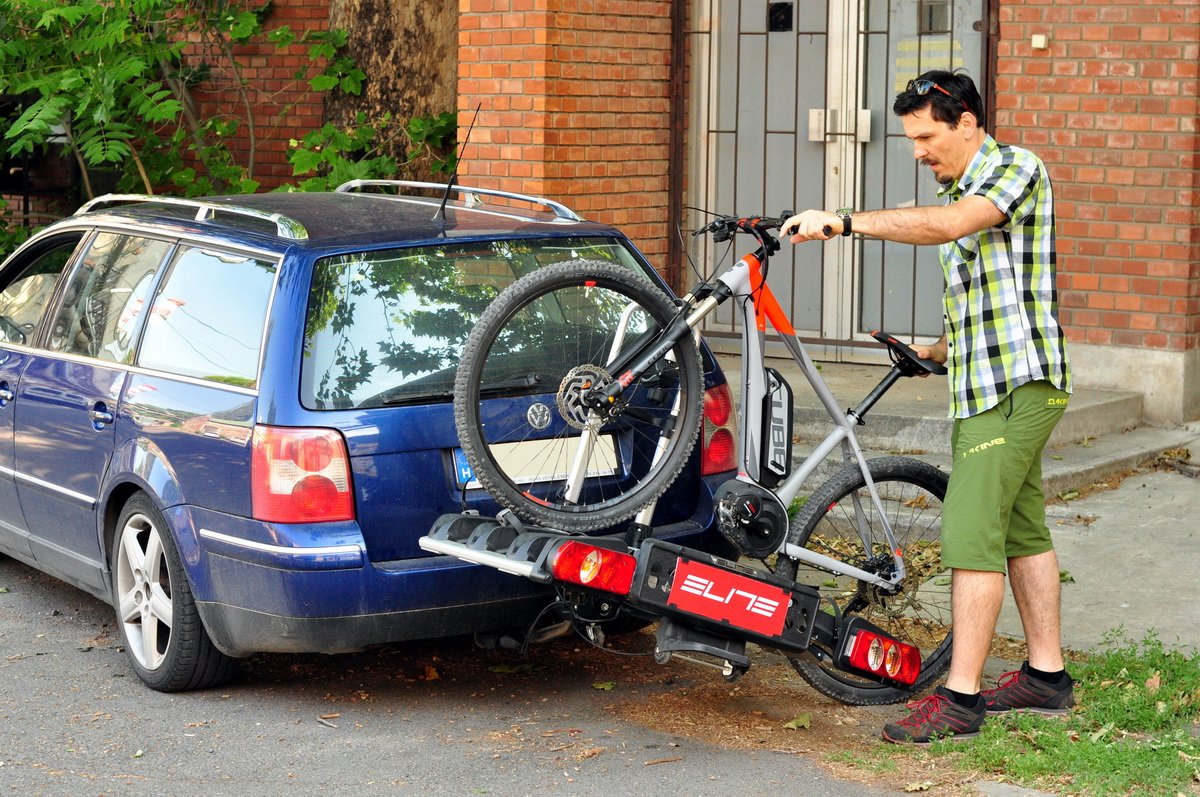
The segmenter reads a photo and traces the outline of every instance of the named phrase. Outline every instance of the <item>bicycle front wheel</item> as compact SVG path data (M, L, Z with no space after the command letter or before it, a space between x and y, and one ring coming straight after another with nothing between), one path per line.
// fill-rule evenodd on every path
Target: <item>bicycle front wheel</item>
M605 528L630 517L665 491L686 464L698 433L702 396L701 362L695 339L687 333L639 379L628 383L613 403L598 411L583 401L591 390L611 384L623 375L612 372L629 351L660 340L679 312L673 301L626 266L598 261L575 261L549 266L526 275L504 290L481 316L467 342L456 376L454 406L459 441L479 483L500 503L528 522L576 532Z
M941 508L949 476L927 463L904 457L887 457L868 461L870 473L903 557L906 575L894 594L850 577L836 576L780 554L775 573L819 589L829 611L860 616L896 638L921 650L921 672L911 689L896 688L837 669L833 664L833 651L817 651L815 655L789 659L795 670L819 692L851 705L876 705L898 702L927 687L949 666L951 651L950 575L940 565ZM885 577L893 571L894 559L884 534L881 515L871 500L863 475L856 464L841 469L811 495L793 520L789 532L789 542Z

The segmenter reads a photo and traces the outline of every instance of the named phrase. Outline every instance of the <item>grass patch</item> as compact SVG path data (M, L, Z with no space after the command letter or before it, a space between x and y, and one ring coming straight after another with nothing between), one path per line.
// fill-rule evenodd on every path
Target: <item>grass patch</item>
M1152 633L1139 643L1131 642L1119 631L1110 633L1101 649L1070 665L1076 683L1076 708L1068 718L1050 718L1027 714L990 718L978 740L960 743L942 742L929 748L933 758L944 758L956 768L1053 793L1106 796L1200 794L1200 739L1196 736L1200 710L1200 653L1168 648Z

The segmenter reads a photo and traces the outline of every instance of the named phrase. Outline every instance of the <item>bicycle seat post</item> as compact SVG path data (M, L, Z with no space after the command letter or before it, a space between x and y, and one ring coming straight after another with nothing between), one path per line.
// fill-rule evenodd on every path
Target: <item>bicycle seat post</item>
M860 425L864 423L865 415L874 405L892 386L899 379L905 375L900 365L894 365L885 376L856 407L848 411L847 415Z

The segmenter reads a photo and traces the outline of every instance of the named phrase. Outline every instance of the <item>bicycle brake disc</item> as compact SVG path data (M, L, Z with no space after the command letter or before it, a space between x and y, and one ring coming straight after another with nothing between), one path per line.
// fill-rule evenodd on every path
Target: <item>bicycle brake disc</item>
M615 380L600 366L586 364L577 366L569 371L561 382L556 398L557 406L561 415L568 425L574 428L583 429L596 418L596 411L585 403L584 396L594 389L606 387ZM611 409L604 412L603 417L609 419L616 416L623 407L623 402L619 400Z

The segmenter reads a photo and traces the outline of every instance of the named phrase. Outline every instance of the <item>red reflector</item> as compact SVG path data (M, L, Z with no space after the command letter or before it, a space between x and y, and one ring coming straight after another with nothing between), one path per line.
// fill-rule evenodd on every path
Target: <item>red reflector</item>
M702 456L701 469L702 475L710 475L736 469L736 448L733 434L727 429L722 428L713 433L702 450Z
M637 560L629 554L572 540L559 545L550 558L550 568L555 579L620 595L627 595L631 588Z
M846 662L853 668L906 685L914 684L919 674L921 666L921 652L916 648L883 635L859 628L846 644Z

